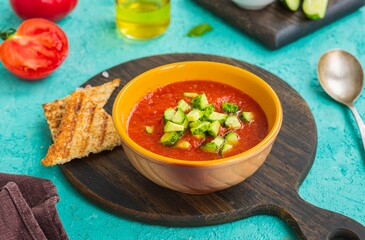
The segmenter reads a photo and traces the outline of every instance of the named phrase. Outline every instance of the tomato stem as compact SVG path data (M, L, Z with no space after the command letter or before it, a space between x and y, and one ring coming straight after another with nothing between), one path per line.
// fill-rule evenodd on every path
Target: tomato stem
M16 31L16 29L12 28L11 28L4 30L5 29L1 29L0 32L0 38L3 40L5 40L12 36Z

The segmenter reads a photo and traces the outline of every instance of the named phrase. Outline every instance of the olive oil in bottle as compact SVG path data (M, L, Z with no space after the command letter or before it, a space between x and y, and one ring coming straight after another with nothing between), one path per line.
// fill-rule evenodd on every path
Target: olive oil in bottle
M128 38L137 39L148 39L156 37L164 33L168 26L170 21L170 0L116 0L116 24L118 29L122 34Z

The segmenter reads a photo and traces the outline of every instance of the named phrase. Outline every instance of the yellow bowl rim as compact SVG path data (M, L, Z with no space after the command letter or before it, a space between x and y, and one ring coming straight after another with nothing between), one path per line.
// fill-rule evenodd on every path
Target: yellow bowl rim
M149 158L151 161L188 167L202 167L213 166L218 164L223 165L228 165L238 161L242 161L242 158L247 159L259 153L274 141L280 130L283 119L283 115L282 106L279 98L275 92L268 83L266 83L263 79L249 71L236 66L224 63L208 61L182 61L158 66L150 69L138 75L128 82L120 91L114 101L112 112L112 118L116 129L122 139L122 141L139 154ZM265 137L265 138L253 147L239 154L224 158L209 160L190 160L176 159L160 155L150 151L137 144L137 143L130 138L126 131L122 130L121 122L117 121L117 116L119 109L123 106L120 100L119 100L124 92L135 82L144 77L144 75L151 74L151 72L157 71L172 67L175 65L180 65L182 64L215 64L230 68L236 71L243 71L247 74L256 79L262 87L266 89L269 94L274 101L275 108L277 113L277 117L274 122L273 127Z

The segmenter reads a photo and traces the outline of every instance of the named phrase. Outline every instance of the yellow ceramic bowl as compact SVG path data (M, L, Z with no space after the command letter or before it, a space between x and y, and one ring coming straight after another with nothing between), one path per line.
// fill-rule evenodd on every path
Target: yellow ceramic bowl
M130 161L141 174L160 185L183 193L198 194L208 193L227 188L237 184L253 174L263 163L269 154L282 123L282 107L279 99L271 87L263 80L252 73L237 67L221 63L201 61L194 61L190 62L179 62L158 67L145 72L134 78L121 90L115 100L113 108L113 119L115 126L123 141L122 146ZM217 160L197 161L175 159L159 155L147 150L136 143L128 136L127 129L128 119L131 111L141 98L158 87L178 81L189 81L192 80L209 80L227 84L243 91L256 100L264 111L268 120L268 134L262 141L252 148L238 155Z

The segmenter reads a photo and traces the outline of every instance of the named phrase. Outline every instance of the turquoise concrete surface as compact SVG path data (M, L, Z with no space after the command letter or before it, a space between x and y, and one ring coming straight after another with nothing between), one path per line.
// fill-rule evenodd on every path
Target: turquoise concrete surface
M62 175L58 167L43 167L39 162L45 155L51 140L42 109L41 104L63 97L94 75L112 66L134 59L157 54L191 52L222 55L246 61L272 72L288 83L304 97L314 115L318 130L318 148L314 164L299 190L301 196L310 203L320 207L341 213L365 225L365 154L360 141L359 131L349 110L331 100L320 87L316 74L316 64L321 54L332 48L341 48L349 51L358 57L363 66L365 66L365 7L334 23L279 50L273 51L267 49L197 5L191 0L172 0L172 21L166 33L161 37L150 41L136 42L125 41L118 36L115 30L113 0L80 0L78 5L71 15L60 21L59 25L64 29L68 36L70 47L69 55L64 63L53 75L41 81L31 82L19 80L0 65L0 172L23 174L51 179L57 187L61 199L57 206L60 217L68 234L71 239L147 239L152 240L169 239L186 240L209 239L296 239L290 228L278 218L271 216L257 216L229 223L207 227L187 228L174 228L148 225L115 216L93 205L75 190ZM11 10L7 0L0 0L0 26L18 26L21 21ZM200 38L186 38L186 33L191 27L204 22L211 24L215 29ZM355 104L365 120L365 92Z

